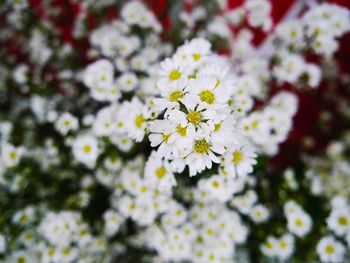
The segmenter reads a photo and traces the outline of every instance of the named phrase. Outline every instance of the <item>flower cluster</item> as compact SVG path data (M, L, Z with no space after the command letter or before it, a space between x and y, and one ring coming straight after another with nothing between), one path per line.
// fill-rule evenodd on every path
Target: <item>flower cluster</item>
M254 159L255 153L244 144L244 140L237 126L237 118L233 109L230 104L235 93L235 81L229 73L229 64L222 58L210 54L210 45L207 41L200 39L194 39L178 49L172 58L164 60L161 64L160 78L157 84L161 97L151 100L154 110L161 113L164 118L151 121L149 125L151 147L158 147L157 153L162 157L171 162L174 171L182 172L187 164L191 176L203 171L207 168L212 168L212 163L220 163L222 159L226 159L227 167L232 164L233 168L227 170L234 171L234 166L243 163L244 168L240 170L242 176L252 171L251 165L255 163Z

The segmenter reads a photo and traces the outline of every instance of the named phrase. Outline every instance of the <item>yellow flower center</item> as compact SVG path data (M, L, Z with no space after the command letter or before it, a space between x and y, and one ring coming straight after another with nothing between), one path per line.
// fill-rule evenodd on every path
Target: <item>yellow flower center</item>
M333 246L332 245L328 245L326 248L326 250L325 250L327 254L333 254L335 250Z
M29 219L29 216L27 214L23 214L20 219L21 224L22 223L26 223Z
M17 154L15 151L11 151L10 154L10 159L13 160L16 158Z
M136 209L136 205L133 203L129 205L129 210L131 211Z
M345 226L348 224L348 221L346 217L342 216L340 217L339 217L338 221L340 225Z
M217 123L219 124L215 124L214 127L214 132L215 132L219 131L221 127L221 123Z
M157 168L156 172L156 176L160 179L161 179L165 176L167 171L166 170L164 166L160 166L162 167Z
M145 117L144 119L143 115L139 115L135 118L134 122L136 127L140 129L141 128L143 123L145 122Z
M273 249L273 244L271 242L267 242L266 244L266 248L270 250Z
M181 74L179 70L174 70L176 69L172 70L169 74L169 80L173 81L179 79L181 76Z
M197 61L201 58L201 55L198 53L194 53L196 54L193 54L193 58L196 62Z
M162 137L165 143L166 142L167 143L170 136L170 134L163 134Z
M214 188L218 188L219 186L219 182L218 181L214 181L212 184Z
M243 156L242 152L238 151L235 151L233 154L233 158L232 162L237 165L238 164L242 161L243 157Z
M210 149L210 145L209 144L205 139L203 139L195 141L194 147L194 151L199 154L206 154L208 153Z
M168 100L171 102L179 102L179 98L180 100L183 96L183 95L182 91L178 90L176 91L174 91L169 95Z
M253 121L252 123L252 127L256 128L257 126L258 128L259 121L255 120L257 121Z
M208 235L213 235L215 233L213 229L208 229L207 231Z
M70 126L71 124L71 122L69 120L65 120L64 122L64 126Z
M279 245L280 243L280 248L283 249L285 249L287 247L287 243L284 241L280 241Z
M49 248L49 249L48 253L50 257L54 256L55 252L54 248Z
M295 222L296 226L301 227L303 225L303 221L299 219L296 219Z
M80 236L86 236L88 234L88 230L87 229L83 229L80 233Z
M145 186L142 186L140 190L142 193L146 193L148 190L149 189Z
M215 259L215 255L214 254L210 254L209 259L210 261L214 261Z
M200 92L199 96L201 101L204 102L208 103L209 104L213 104L215 101L215 95L212 91L208 90L204 90Z
M185 135L186 137L187 131L187 127L183 127L179 124L180 125L177 125L176 129L177 133L184 137Z
M91 146L90 145L86 145L83 147L83 151L86 153L89 153L91 150Z
M187 117L186 117L189 122L195 125L197 125L202 121L202 117L201 113L200 113L196 111L190 111L187 115Z

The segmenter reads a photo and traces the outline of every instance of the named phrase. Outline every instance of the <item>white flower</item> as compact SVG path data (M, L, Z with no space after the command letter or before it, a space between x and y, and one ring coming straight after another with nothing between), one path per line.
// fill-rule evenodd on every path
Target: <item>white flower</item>
M291 257L292 253L293 253L295 244L295 238L290 234L285 234L277 240L276 250L276 254L280 259L285 260Z
M264 255L268 256L269 257L274 257L278 248L278 243L276 238L272 236L268 236L266 241L262 244L260 248Z
M341 236L343 236L350 231L350 210L345 207L343 208L333 209L330 215L327 219L327 224L329 228L330 229L334 231L336 235Z
M74 156L79 162L81 162L87 166L87 167L92 168L95 166L96 161L99 154L98 142L96 138L94 136L90 135L81 135L76 138L75 138L73 142L72 149Z
M7 167L12 167L16 166L19 162L25 151L23 147L16 147L10 144L4 144L1 149L1 159L3 164Z
M295 83L303 73L305 67L305 63L303 59L300 55L285 53L280 56L280 60L281 60L280 64L274 67L273 72L277 79L281 81L285 81L291 83Z
M19 84L25 84L28 80L28 73L29 69L27 65L23 64L22 64L18 66L17 66L14 72L13 73L13 77L15 81Z
M208 179L201 179L198 184L198 189L202 192L207 192L210 193L202 198L204 199L209 199L207 200L216 199L222 202L228 201L232 196L236 189L236 186L234 181L221 175L215 175L213 176L212 176Z
M325 55L326 57L330 57L338 48L338 44L335 39L329 36L328 36L320 35L322 36L318 36L312 44L312 46L314 50L317 54Z
M121 90L125 92L130 92L134 90L138 84L138 80L136 75L132 73L123 73L117 80L117 82Z
M290 44L294 47L300 48L304 45L304 41L303 26L302 22L301 22L297 20L290 20L292 21L287 21L277 26L276 31L276 36L286 43L286 44Z
M111 140L118 148L120 150L123 152L129 152L132 148L134 145L134 143L132 139L127 136L123 136L119 134L116 134L111 137Z
M216 154L224 154L224 148L213 145L209 141L202 137L197 137L193 142L191 147L188 149L186 149L185 155L186 163L189 167L189 172L190 176L193 176L200 172L204 171L207 167L209 170L212 166L212 162L216 163L220 163L220 161Z
M247 10L248 14L248 23L253 27L261 27L264 31L268 31L271 28L272 24L272 19L270 16L271 7L271 3L269 1L257 0L248 0L250 1L246 1L244 6Z
M319 67L313 64L306 64L305 67L305 72L307 80L307 83L310 87L315 88L318 86L321 80L321 71Z
M159 190L161 192L171 192L171 188L176 185L176 181L169 164L167 160L162 160L154 150L150 156L145 166L145 171L144 178L146 183L152 187Z
M113 79L113 67L112 63L108 60L105 59L101 59L89 65L86 69L84 73L83 80L85 85L90 88L93 88L97 86L104 85L111 83L112 83Z
M230 96L230 89L227 89L221 85L219 81L215 77L209 76L203 76L199 78L189 81L187 89L194 95L198 96L199 103L203 104L208 107L212 107L217 109L228 101L228 97Z
M288 222L287 226L289 231L299 237L303 237L310 232L312 225L312 221L309 215L304 212L305 211L299 210L301 211L296 211L292 213L287 216L287 222Z
M180 106L180 99L181 99L185 96L186 90L187 80L183 79L178 80L180 81L176 81L171 83L167 85L161 85L158 87L161 95L162 95L162 98L155 98L153 101L155 105L156 110L161 111L167 108L168 109L179 108Z
M115 101L119 99L121 95L119 90L116 86L114 82L114 72L113 64L109 60L105 59L101 59L91 64L85 69L83 77L83 81L86 86L90 88L91 96L95 99L99 101Z
M253 207L250 212L249 215L252 219L254 222L259 223L267 221L267 220L269 216L269 211L264 205L258 204Z
M80 223L80 217L78 213L66 211L63 211L58 213L50 212L47 213L41 222L38 228L38 232L44 237L53 245L63 248L70 246L71 242L77 241L78 235L77 237L78 227Z
M252 190L250 190L246 192L245 191L244 195L234 196L231 201L231 204L236 207L237 207L239 211L243 214L249 214L253 208L258 198L257 193Z
M119 229L124 220L123 221L123 217L117 212L112 210L108 210L104 213L103 217L105 225L104 230L106 235L109 236L109 237L114 235Z
M203 59L207 57L210 53L211 45L207 40L200 38L196 38L194 39L182 46L178 48L174 56L175 59L180 61L185 64L189 64L189 65L203 62Z
M344 246L339 242L334 239L335 238L331 236L328 236L324 237L318 242L317 247L317 252L322 262L327 262L336 263L343 262L344 258L345 250Z
M130 25L137 25L143 28L151 28L157 32L161 32L161 26L159 22L157 20L154 14L148 10L144 4L139 1L131 1L126 4L123 7L121 11L121 16L126 23Z
M65 112L67 113L63 113L58 119L55 124L56 129L63 135L66 135L69 131L73 130L73 131L78 129L78 122L77 118L70 114L71 113Z
M245 145L241 145L243 146L234 146L228 149L225 155L224 156L224 168L226 172L230 175L234 177L237 176L244 176L251 173L253 171L253 167L256 163L256 155L253 148L251 146Z
M160 65L160 69L159 74L160 78L158 86L166 85L172 82L178 81L182 78L187 78L189 73L187 68L186 65L182 64L178 59L172 59L168 58L161 62Z
M107 169L114 172L120 170L121 166L122 168L122 163L121 159L116 156L111 156L104 160L104 164Z
M115 130L113 109L110 107L105 107L98 112L95 119L94 120L92 129L94 134L97 136L107 136L111 135L114 131Z
M137 142L141 142L148 128L148 124L147 121L150 116L150 112L147 106L142 103L137 97L133 97L132 101L125 101L121 106L119 114L120 118L124 120L125 124L123 129L129 137Z

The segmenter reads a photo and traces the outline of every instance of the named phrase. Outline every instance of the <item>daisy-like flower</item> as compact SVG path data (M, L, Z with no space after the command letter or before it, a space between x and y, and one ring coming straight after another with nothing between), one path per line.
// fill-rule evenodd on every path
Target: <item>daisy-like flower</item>
M98 112L96 117L94 120L92 129L95 136L106 136L112 134L115 128L113 124L114 124L113 108L109 107L105 107Z
M163 156L167 159L175 158L179 156L179 150L174 142L176 138L174 135L177 129L174 123L168 120L163 121L159 120L155 120L150 123L150 130L153 133L148 136L151 142L151 146L154 147L160 146L157 151L159 156Z
M277 258L278 256L281 260L285 260L291 257L292 253L293 253L294 249L295 238L290 234L285 234L277 240L276 252Z
M198 64L203 62L203 59L206 59L208 54L210 54L211 44L207 41L203 39L198 38L196 39L192 39L189 43L179 47L174 56L174 58L178 59L181 63L185 64L192 65Z
M105 225L104 230L106 235L109 236L113 236L119 229L124 220L122 216L117 212L112 210L108 210L104 213L103 217Z
M153 101L155 105L155 109L158 111L161 111L165 109L172 110L170 109L179 108L180 106L180 100L184 97L187 92L186 90L187 82L189 82L185 79L180 79L179 81L173 82L167 85L159 85L158 89L159 89L162 98L154 98Z
M299 237L303 237L309 233L311 229L312 225L312 221L309 215L304 212L305 211L300 210L292 213L288 215L287 219L288 223L287 226L289 231Z
M188 90L192 93L198 96L199 101L207 106L212 107L219 107L226 103L230 94L230 90L223 88L219 81L215 77L207 76L200 77L202 78L194 79L189 81Z
M121 90L125 92L130 92L134 90L138 84L139 81L138 80L135 74L131 73L123 73L117 80L117 85L119 85Z
M84 73L83 80L85 85L90 88L95 88L93 87L99 86L110 83L112 83L113 79L113 67L112 63L108 60L104 59L101 59L89 65L86 69Z
M318 242L317 247L317 252L322 262L329 262L333 263L344 262L343 260L344 260L345 249L343 245L333 237L331 236L327 236L325 237L324 237Z
M176 185L176 181L169 164L168 161L163 160L157 155L155 151L153 151L150 156L145 166L145 174L144 176L146 183L162 192L170 192L172 187Z
M228 149L225 155L224 156L224 164L225 170L229 175L234 177L237 176L243 176L248 174L252 172L253 171L253 167L256 163L256 154L254 150L251 146L245 145L241 145L243 146L234 146Z
M329 217L327 219L327 224L330 229L333 230L336 235L341 236L342 236L349 232L350 228L350 214L349 210L345 206L344 208L338 209L334 209L331 213Z
M197 137L193 142L191 148L187 149L185 154L186 164L189 165L190 176L194 176L199 172L201 172L206 168L210 169L212 166L212 162L216 163L220 163L220 159L215 154L223 154L225 150L223 147L214 145L204 137Z
M276 255L276 251L277 249L278 243L275 237L271 236L268 236L266 241L262 244L260 248L264 255L269 256L267 257L272 257Z
M122 117L119 119L124 119L124 130L130 138L134 139L137 142L141 142L145 134L148 129L148 123L147 121L150 117L150 113L149 108L138 99L139 98L134 97L130 102L128 101L124 102L121 106L119 114Z
M265 222L268 219L269 215L269 211L264 205L258 204L253 207L250 212L249 215L252 219L254 222L259 223Z
M92 168L95 166L95 163L99 154L98 142L96 138L94 136L90 135L86 134L88 135L81 135L76 138L73 142L72 148L74 156L77 160L78 161L86 165L87 167Z
M63 135L65 135L71 130L77 130L78 128L78 121L76 117L67 112L68 113L63 113L58 119L56 122L55 126L58 131Z
M1 149L1 159L3 164L7 167L12 167L16 166L19 162L25 151L23 147L16 147L10 144L4 144Z
M159 77L160 75L159 85L166 85L166 84L180 80L182 78L187 78L189 73L188 70L184 64L180 63L177 59L173 59L167 58L162 63L161 61L160 66Z

